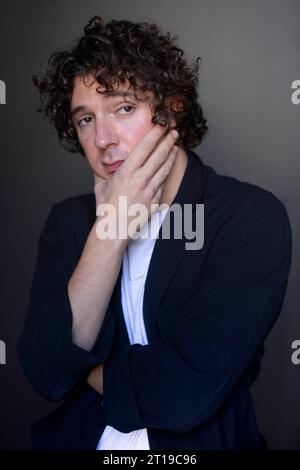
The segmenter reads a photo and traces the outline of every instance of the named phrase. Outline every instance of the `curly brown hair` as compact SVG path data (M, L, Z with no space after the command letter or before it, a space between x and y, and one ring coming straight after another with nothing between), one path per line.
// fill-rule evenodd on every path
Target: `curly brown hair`
M153 112L152 123L168 127L170 118L174 117L179 135L178 144L183 146L187 151L200 143L208 128L201 107L197 101L198 75L200 56L190 66L184 57L183 51L175 45L176 36L171 37L169 33L163 34L155 24L113 20L105 24L99 16L93 16L84 28L84 35L77 41L76 45L66 50L55 52L50 57L44 77L33 76L33 83L40 90L42 108L38 111L44 111L45 115L55 127L60 141L69 151L84 154L78 139L76 130L72 122L70 105L73 89L74 77L92 74L103 89L100 93L110 93L116 85L128 81L136 94L137 89L153 92L152 108Z

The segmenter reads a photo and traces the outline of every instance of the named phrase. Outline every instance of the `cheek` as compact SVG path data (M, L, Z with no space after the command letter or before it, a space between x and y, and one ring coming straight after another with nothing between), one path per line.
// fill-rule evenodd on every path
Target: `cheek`
M79 136L78 135L79 141L80 143L83 148L89 148L91 144L91 133L86 130Z
M143 138L153 127L153 125L151 121L151 115L149 118L147 115L147 119L143 118L137 120L127 127L125 137L126 140L132 149L138 142L140 142Z

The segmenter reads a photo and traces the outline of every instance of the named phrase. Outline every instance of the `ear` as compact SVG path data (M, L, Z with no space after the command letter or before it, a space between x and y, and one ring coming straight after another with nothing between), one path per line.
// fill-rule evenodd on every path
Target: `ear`
M169 109L171 111L171 115L172 115L170 123L172 127L175 127L177 123L175 117L176 117L176 113L180 112L183 110L183 106L182 102L179 98L175 97L170 97L166 99L166 105Z
M180 112L183 110L183 106L182 101L175 97L173 98L171 98L169 102L170 109L175 112L175 113Z

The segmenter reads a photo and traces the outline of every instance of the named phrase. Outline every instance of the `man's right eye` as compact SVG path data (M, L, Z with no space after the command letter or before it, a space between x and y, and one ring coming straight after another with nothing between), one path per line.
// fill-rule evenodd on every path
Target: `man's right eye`
M80 119L79 119L78 123L78 127L82 128L83 127L84 127L92 121L92 117L86 116L88 117L84 117Z

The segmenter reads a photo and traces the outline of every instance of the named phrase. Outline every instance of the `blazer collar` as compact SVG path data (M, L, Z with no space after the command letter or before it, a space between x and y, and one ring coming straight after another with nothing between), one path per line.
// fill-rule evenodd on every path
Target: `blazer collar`
M193 151L187 151L188 159L187 166L180 185L176 195L172 203L187 204L193 204L202 203L206 186L206 168L199 156Z
M185 250L186 239L182 230L183 237L179 239L172 237L172 222L171 225L171 234L170 239L165 239L161 238L162 228L167 219L167 215L160 229L158 238L155 243L146 279L143 304L143 309L145 328L147 333L148 341L155 338L155 315L163 298L165 292L175 272L179 262ZM187 165L177 193L172 203L181 205L190 204L193 213L197 204L203 203L206 184L206 170L200 158L193 152L189 150ZM121 301L121 282L122 268L121 270L114 291L112 302L112 307L115 307L121 318L121 328L129 341Z

